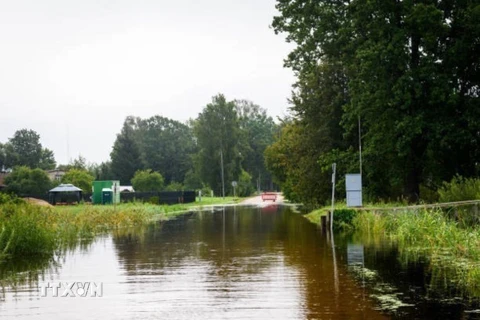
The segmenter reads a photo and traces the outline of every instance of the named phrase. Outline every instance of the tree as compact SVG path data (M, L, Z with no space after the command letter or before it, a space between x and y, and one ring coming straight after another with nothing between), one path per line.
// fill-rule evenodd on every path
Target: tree
M160 173L147 169L149 170L138 170L135 174L131 181L134 189L138 192L158 191L162 191L164 186L164 179Z
M200 150L197 159L200 170L200 175L203 181L207 182L214 190L218 194L222 194L222 173L224 176L226 193L228 189L228 184L232 181L237 179L241 171L241 158L238 146L239 130L239 124L234 101L228 102L223 95L220 94L212 98L212 102L205 107L194 123L194 130L198 146ZM223 174L222 171L222 157L223 159Z
M5 151L5 145L1 143L0 144L0 171L3 171L5 168L6 170L5 165L6 156Z
M46 148L42 148L41 159L40 157L39 168L40 168L44 170L50 170L55 169L56 165L56 161L55 160L53 151L50 150Z
M94 181L94 177L86 170L82 169L70 169L70 170L66 172L64 176L62 178L62 183L65 183L72 184L81 189L85 193L91 193L92 191L92 182Z
M239 119L240 139L240 144L239 148L242 156L242 168L248 172L251 177L255 177L255 184L258 189L267 190L271 188L272 180L270 172L266 169L265 165L264 154L266 147L273 143L275 134L278 129L272 118L267 115L266 110L257 105L252 102L245 100L235 100L236 111Z
M95 164L95 163L91 164L88 168L89 173L94 177L94 180L100 180L98 181L109 180L115 180L115 176L112 172L111 167L111 163L110 161L106 161L99 164Z
M456 173L469 177L477 173L480 155L478 151L480 123L473 120L480 115L478 66L480 62L478 44L480 11L474 2L462 1L389 1L373 2L356 0L352 1L327 1L279 0L276 6L280 13L272 22L276 33L285 32L289 41L297 44L284 63L298 75L292 100L295 117L315 151L314 155L323 167L327 161L342 161L344 170L352 170L358 148L354 138L358 136L358 122L362 123L362 133L364 164L364 180L368 192L378 197L393 198L405 196L415 201L418 197L420 184L438 186L442 180L449 180ZM326 130L329 141L316 142L311 138Z
M159 116L154 116L144 120L137 120L138 130L138 139L141 151L143 162L146 168L150 168L161 173L167 183L174 181L184 181L186 172L193 167L191 155L196 151L192 129L186 125L174 120Z
M128 184L133 177L136 171L142 168L141 156L138 144L135 138L135 129L132 124L134 124L134 119L128 116L124 123L121 133L118 134L111 153L111 172L121 183Z
M8 143L4 146L5 158L4 165L9 168L12 168L16 166L27 166L31 168L53 169L55 166L55 162L53 153L50 149L42 148L40 141L40 136L33 130L22 129L15 132L14 136L9 139Z
M5 177L6 191L14 193L20 195L44 195L51 187L51 182L47 174L42 170L38 168L32 169L26 166L19 166L15 167L11 173Z

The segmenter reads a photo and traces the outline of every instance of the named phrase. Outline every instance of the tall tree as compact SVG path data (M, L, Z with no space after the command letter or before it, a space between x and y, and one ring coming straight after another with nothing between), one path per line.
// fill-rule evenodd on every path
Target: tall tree
M274 142L274 136L277 130L277 126L271 117L267 115L266 110L250 101L244 100L236 100L234 101L239 121L239 128L240 132L239 145L239 149L241 153L243 169L249 173L249 175L253 177L255 189L267 190L271 188L272 182L270 172L265 168L264 154L266 147Z
M311 104L305 99L292 99L297 118L310 132L309 137L323 130L330 121L337 126L340 114L343 135L348 139L335 147L323 142L317 155L321 163L326 159L334 161L346 160L345 170L351 167L357 147L352 137L357 136L359 118L362 125L362 137L364 144L364 179L371 194L388 197L406 196L413 200L418 198L420 183L438 185L441 180L449 180L456 172L469 177L477 172L480 123L472 120L479 116L479 79L478 72L480 47L478 42L480 10L474 1L389 1L373 2L356 0L350 1L335 1L279 0L276 7L281 14L273 19L274 32L286 32L288 41L296 43L296 47L289 55L285 64L294 70L298 77L294 98L309 95L322 97L318 104ZM316 79L318 71L325 68L338 70L343 79L341 86L326 86L325 82L306 86L309 78ZM322 112L328 105L335 106L335 112L330 115Z
M40 168L47 169L54 168L55 162L52 151L42 147L40 140L40 135L32 130L22 129L15 132L14 136L10 138L8 142L5 146L5 166L11 168L15 166L27 166L31 168Z
M138 128L139 128L137 137L140 145L142 159L145 167L161 173L165 180L165 183L168 184L173 181L179 182L183 181L188 170L192 168L192 162L191 155L194 151L195 147L192 129L188 126L184 124L174 120L159 116L154 116L145 120L137 119Z
M240 128L235 105L233 101L228 102L224 95L220 94L212 98L212 102L205 107L194 123L194 130L198 145L200 150L198 156L200 172L203 181L207 182L216 194L222 194L222 173L224 177L225 187L225 193L228 193L231 181L237 180L241 172L241 157L238 146L239 132Z
M138 144L135 138L134 118L127 116L120 134L118 134L111 153L111 173L123 184L129 184L135 173L135 172L143 167L141 160L141 156Z
M55 169L56 165L56 161L55 160L53 151L50 150L46 148L42 148L41 156L39 164L39 168L46 170L50 170Z

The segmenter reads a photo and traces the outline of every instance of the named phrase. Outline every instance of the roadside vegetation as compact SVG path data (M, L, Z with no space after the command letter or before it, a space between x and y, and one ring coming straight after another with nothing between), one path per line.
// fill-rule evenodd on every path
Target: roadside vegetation
M15 260L52 257L57 251L76 243L80 239L91 239L100 234L113 230L146 224L154 220L167 220L194 208L216 204L238 202L240 198L235 199L231 197L221 198L203 198L201 202L170 205L156 205L145 203L129 203L117 205L101 206L84 205L70 206L41 206L30 204L19 198L0 193L0 261Z

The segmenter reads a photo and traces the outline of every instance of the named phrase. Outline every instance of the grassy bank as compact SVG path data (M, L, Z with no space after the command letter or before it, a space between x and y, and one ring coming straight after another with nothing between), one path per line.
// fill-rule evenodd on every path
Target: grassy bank
M96 235L110 230L144 224L156 220L167 220L187 210L215 204L223 204L234 203L234 198L203 198L201 202L171 205L158 205L139 203L131 203L114 206L97 206L87 205L47 207L29 204L21 200L1 195L3 199L0 199L0 262L5 260L53 256L56 250L69 246L81 239L91 239ZM235 202L240 200L235 198Z
M401 260L406 263L419 260L419 259L428 261L432 272L432 281L439 280L444 281L445 286L450 286L461 290L471 296L480 297L480 228L476 225L467 226L461 221L452 218L442 210L436 209L423 210L399 213L385 213L361 212L353 219L354 229L370 237L386 237L397 245L401 255Z
M454 288L471 297L480 297L480 232L478 212L475 206L455 208L404 210L395 212L387 210L375 211L356 211L347 208L343 203L335 207L334 227L339 231L344 230L352 230L366 243L374 245L386 240L398 247L400 262L406 264L418 261L427 261L432 282L441 282L444 288ZM322 215L326 215L332 207L323 207L304 216L311 221L318 224ZM366 207L384 208L399 207L399 204L371 204Z

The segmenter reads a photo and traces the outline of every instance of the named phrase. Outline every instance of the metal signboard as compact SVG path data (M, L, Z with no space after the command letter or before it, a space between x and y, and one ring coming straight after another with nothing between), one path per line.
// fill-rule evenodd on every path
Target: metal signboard
M362 202L362 178L360 174L347 174L346 177L346 183L347 203L347 207L361 207L363 203Z

